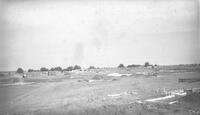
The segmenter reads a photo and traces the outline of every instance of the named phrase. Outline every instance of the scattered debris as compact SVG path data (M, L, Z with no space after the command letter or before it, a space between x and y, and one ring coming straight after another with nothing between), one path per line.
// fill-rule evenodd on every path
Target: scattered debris
M173 98L176 96L186 96L187 94L187 92L186 91L182 89L174 90L167 90L165 87L162 92L167 96L152 99L148 99L144 101L153 102L154 102L163 100ZM174 101L172 102L168 103L171 104L178 102L176 101Z
M184 90L174 90L176 91L172 91L171 94L171 95L175 95L184 96L187 94Z
M120 94L110 94L107 96L112 97L117 97L122 95Z
M103 81L101 80L91 80L93 79L89 80L85 79L87 80L83 80L90 83L99 81Z
M19 82L17 83L5 84L1 84L1 86L7 86L20 85L29 85L35 83L33 82L29 82L27 83L23 82Z
M140 100L137 100L136 103L140 103L138 104L144 103Z
M200 87L198 88L192 88L192 92L195 93L200 93Z
M192 89L185 89L186 94L188 95L192 94Z
M134 91L127 91L129 92L125 92L117 94L109 94L106 96L113 97L119 97L125 95L134 95L138 93Z
M136 91L129 91L126 93L133 95L138 94Z
M112 76L119 77L122 75L118 73L110 73L112 74L108 74L108 76Z
M101 81L99 80L88 80L89 83L97 81Z
M185 91L187 95L189 95L193 93L200 93L200 88L193 88L191 89L187 89L183 90Z
M157 89L155 92L155 93L165 95L166 96L170 95L174 95L185 96L187 94L185 90L183 89L179 89L173 90L175 89L171 90L173 89L162 88L164 89Z
M150 99L144 100L150 102L154 102L167 99L175 97L175 95L171 95L163 97L162 97Z
M171 102L167 103L169 104L174 104L179 102L177 101L173 101Z
M88 80L89 83L96 81L97 80Z
M134 74L142 75L146 75L148 73L146 72L137 72Z
M114 98L116 97L119 97L125 95L130 95L126 92L122 92L124 93L114 94L109 94L106 96Z
M125 76L130 76L132 74L122 74L116 73L112 73L107 75L108 76L112 76L116 77Z

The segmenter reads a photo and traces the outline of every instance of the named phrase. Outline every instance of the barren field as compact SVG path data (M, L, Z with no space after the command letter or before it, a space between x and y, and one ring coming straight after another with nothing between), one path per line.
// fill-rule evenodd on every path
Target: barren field
M52 115L58 114L73 115L200 115L200 96L199 92L200 84L200 69L191 67L183 68L161 67L155 69L149 68L113 69L96 69L92 71L70 72L64 75L56 76L44 76L28 77L23 79L18 76L8 76L0 78L0 115ZM179 81L179 79L183 79L183 81Z

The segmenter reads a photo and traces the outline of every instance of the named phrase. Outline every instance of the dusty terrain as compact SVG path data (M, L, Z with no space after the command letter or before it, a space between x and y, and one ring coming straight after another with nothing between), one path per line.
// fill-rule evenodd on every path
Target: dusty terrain
M200 82L199 80L191 82L179 82L179 78L186 79L184 78L196 79L200 78L200 68L186 67L188 68L178 67L175 68L171 67L161 67L157 68L143 68L121 69L99 69L91 71L75 72L69 72L68 74L57 76L43 76L29 77L22 79L18 76L8 76L0 78L0 115L39 115L43 114L48 115L62 114L73 115L200 115L200 97L199 93L186 94L185 90L196 89L200 88ZM174 94L175 90L179 93Z

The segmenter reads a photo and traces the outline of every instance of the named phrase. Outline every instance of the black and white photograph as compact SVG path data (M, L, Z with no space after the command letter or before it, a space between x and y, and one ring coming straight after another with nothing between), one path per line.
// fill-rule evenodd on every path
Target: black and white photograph
M200 0L0 0L0 115L200 115Z

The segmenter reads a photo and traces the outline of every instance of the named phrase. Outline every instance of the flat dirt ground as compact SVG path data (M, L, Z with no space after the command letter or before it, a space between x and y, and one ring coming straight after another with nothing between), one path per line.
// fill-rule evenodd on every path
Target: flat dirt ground
M98 69L90 71L76 72L70 72L66 75L60 76L32 77L28 77L24 79L10 76L0 78L0 115L61 115L131 115L200 115L200 97L199 93L193 93L189 95L176 95L170 98L156 101L147 101L150 99L168 96L172 96L171 92L176 91L183 91L194 88L198 89L200 86L200 81L186 82L178 82L180 78L200 79L200 72L198 68L169 68L162 67L155 69L142 68L122 69ZM12 80L17 79L19 80Z

